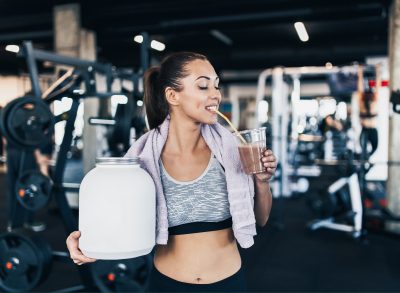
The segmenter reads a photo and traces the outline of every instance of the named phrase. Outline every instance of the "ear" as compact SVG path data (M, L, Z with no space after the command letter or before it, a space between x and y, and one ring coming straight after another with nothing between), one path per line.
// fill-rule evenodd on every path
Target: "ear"
M170 87L167 87L165 90L165 95L167 100L170 105L177 106L179 105L179 95L175 90Z

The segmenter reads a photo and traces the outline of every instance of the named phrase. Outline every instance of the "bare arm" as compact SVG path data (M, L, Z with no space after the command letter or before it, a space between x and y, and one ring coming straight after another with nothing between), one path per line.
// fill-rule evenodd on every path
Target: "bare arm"
M357 74L358 78L357 86L357 90L360 96L364 91L363 80L363 68L362 66L358 66Z
M255 196L254 209L257 226L258 225L262 227L265 226L268 220L272 206L272 194L270 188L269 182L259 181L256 177L254 181L255 189Z
M257 226L258 225L262 227L265 226L268 220L272 206L272 193L271 193L269 181L275 173L277 164L276 163L276 159L271 150L266 150L263 154L262 162L266 168L266 172L260 173L254 175L255 195L254 209Z

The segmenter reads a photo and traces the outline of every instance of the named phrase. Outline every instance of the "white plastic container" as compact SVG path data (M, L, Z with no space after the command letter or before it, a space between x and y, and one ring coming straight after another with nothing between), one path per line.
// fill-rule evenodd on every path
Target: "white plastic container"
M149 174L141 168L139 158L98 158L95 168L86 174L80 186L79 197L79 228L81 235L78 246L85 256L97 259L123 259L136 257L150 253L155 244L156 218L156 193L154 183Z

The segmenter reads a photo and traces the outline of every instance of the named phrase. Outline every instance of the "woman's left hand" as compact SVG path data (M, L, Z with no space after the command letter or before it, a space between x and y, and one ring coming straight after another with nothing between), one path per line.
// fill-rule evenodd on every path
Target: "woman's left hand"
M260 181L269 181L275 173L276 171L277 164L276 159L271 150L265 150L261 159L262 162L266 169L266 171L264 172L255 174L255 178Z

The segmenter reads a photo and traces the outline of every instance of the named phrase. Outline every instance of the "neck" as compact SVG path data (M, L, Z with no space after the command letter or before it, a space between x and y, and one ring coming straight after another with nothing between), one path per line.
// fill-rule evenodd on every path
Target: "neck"
M179 116L171 114L168 136L166 143L166 146L169 153L184 154L184 153L191 154L195 153L199 148L203 148L205 146L205 142L201 134L201 123L195 122Z

